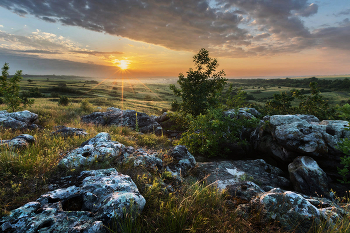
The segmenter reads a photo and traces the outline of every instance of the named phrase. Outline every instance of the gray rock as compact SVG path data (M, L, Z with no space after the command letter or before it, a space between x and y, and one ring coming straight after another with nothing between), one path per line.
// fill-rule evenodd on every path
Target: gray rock
M27 148L30 144L34 144L35 142L35 138L32 136L28 134L22 134L10 140L0 140L0 146L6 146L10 149L23 149Z
M166 169L172 173L174 177L180 177L187 176L190 169L194 168L196 165L196 161L192 154L188 151L186 147L182 145L178 145L171 150L170 149L169 154L173 159L173 161L168 165Z
M61 159L58 165L63 168L76 168L81 167L92 164L95 162L107 162L113 159L118 157L123 151L125 147L124 145L119 143L115 141L111 141L111 136L107 133L103 132L98 134L94 137L83 143L82 143L80 147L69 152L67 154L64 158Z
M81 117L82 122L86 123L90 123L104 125L109 125L126 126L135 129L136 127L136 121L140 132L145 133L154 133L158 135L162 135L162 129L159 123L155 119L155 117L149 116L145 113L137 112L133 110L123 110L116 108L108 108L106 112L95 112L91 114ZM136 114L137 116L137 122L136 119Z
M236 110L237 109L231 109L224 112L224 115L231 117L231 118L236 117L237 114L238 116L238 118L242 118L251 119L261 115L260 111L259 113L255 108L250 108L244 107L246 108L240 108Z
M263 190L268 189L268 191L272 187L276 187L287 188L291 187L291 183L287 178L283 177L285 175L283 171L278 168L268 164L262 159L258 159L256 160L249 160L227 161L207 162L197 163L198 165L195 169L194 174L200 179L207 177L206 179L208 183L212 183L216 182L219 189L224 189L230 185L235 185L243 181L251 181L255 183L260 186Z
M258 211L261 217L260 221L264 224L275 220L284 230L289 231L305 233L309 231L311 227L325 221L329 224L327 227L341 220L348 212L326 199L319 198L309 199L302 195L291 191L285 191L276 187L268 192L260 193L248 203L239 205L236 210L236 214L246 217L253 211ZM330 206L326 207L321 205L325 203Z
M80 136L84 137L88 135L88 134L84 129L68 127L64 126L58 126L55 128L59 128L55 131L51 133L54 135L58 135L63 137L76 136Z
M123 175L119 173L114 169L105 169L103 170L85 171L80 174L81 183L77 186L71 186L67 188L55 190L47 193L38 198L36 202L31 202L19 208L12 211L9 216L4 217L0 220L0 224L2 232L66 232L107 232L106 226L115 218L122 221L124 214L138 215L143 209L146 202L129 176Z
M308 195L316 196L322 196L329 197L330 193L329 194L328 179L326 173L319 167L316 161L309 157L305 156L300 156L295 159L292 163L288 165L288 170L290 175L290 179L293 185L295 191Z
M343 138L350 136L350 131L345 130L349 124L349 121L329 120L319 121L315 116L309 115L275 115L273 116L266 116L259 127L251 134L250 142L255 150L267 158L275 161L275 163L286 169L288 164L292 162L297 156L307 156L312 157L327 174L327 175L337 179L340 178L337 169L340 165L340 157L345 155L337 149L338 142Z
M0 111L0 125L5 128L18 129L38 128L36 127L38 126L33 123L38 119L38 115L27 110L16 112L8 113L5 109L4 111Z

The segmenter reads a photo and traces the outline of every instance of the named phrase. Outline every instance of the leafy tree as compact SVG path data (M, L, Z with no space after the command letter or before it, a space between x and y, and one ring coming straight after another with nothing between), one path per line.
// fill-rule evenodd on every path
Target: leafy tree
M21 98L19 94L20 87L19 86L19 82L21 81L22 77L22 72L21 70L17 71L16 72L10 79L9 76L9 72L8 74L9 67L8 63L5 63L2 69L2 75L0 78L0 93L3 97L4 103L9 107L7 108L13 111L13 112L20 108L19 107L22 103L24 107L33 103L34 101L27 98Z
M186 113L189 113L195 116L206 112L209 107L215 107L219 105L219 96L224 87L226 83L227 79L224 78L225 74L223 70L216 72L218 65L217 60L213 58L209 57L209 53L206 49L202 48L193 58L193 62L195 63L196 68L194 71L191 67L189 70L186 78L181 72L179 75L179 80L177 81L181 88L178 88L174 85L170 85L170 89L174 92L175 95L181 97L183 103L174 102L173 107L178 107Z

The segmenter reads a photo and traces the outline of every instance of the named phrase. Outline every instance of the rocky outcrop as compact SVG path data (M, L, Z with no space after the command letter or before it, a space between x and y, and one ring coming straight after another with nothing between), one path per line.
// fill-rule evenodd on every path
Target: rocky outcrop
M34 144L35 142L35 138L32 136L28 134L22 134L10 140L0 140L0 146L7 147L10 149L22 149L27 148L30 144Z
M85 171L80 174L80 182L67 188L54 190L43 195L34 202L31 202L19 208L12 211L9 216L6 216L0 220L0 225L2 232L91 232L89 233L107 232L106 226L114 219L122 221L124 214L139 214L142 210L146 202L129 176L121 174L112 168L112 169Z
M307 156L300 156L295 159L292 163L288 165L289 175L290 173L290 179L293 185L295 191L308 195L315 196L320 196L329 197L330 195L328 184L328 179L326 174L318 165L316 161L311 158Z
M330 176L339 177L337 169L340 165L340 157L345 155L337 149L338 142L343 138L350 136L350 132L344 129L349 125L349 121L331 120L320 121L315 116L309 115L276 115L272 116L266 116L259 127L252 133L250 142L255 150L263 156L272 160L281 167L286 169L288 164L292 162L297 156L307 156L312 157L325 172Z
M0 125L1 127L21 130L26 129L34 129L39 127L33 123L38 119L38 115L27 110L16 112L8 113L5 109L4 111L0 111Z
M196 166L196 161L192 154L188 151L186 147L182 145L179 145L174 148L170 150L168 154L172 159L172 161L167 165L166 170L171 172L173 176L177 177L186 176L188 175L190 170Z
M84 137L88 135L88 134L84 129L68 127L64 126L57 126L54 128L58 129L56 131L52 132L53 135L65 137L76 136L80 136Z
M107 162L116 157L120 155L124 151L125 146L116 141L112 141L110 135L107 133L103 132L98 134L93 138L92 138L87 141L82 143L80 147L69 152L68 152L66 156L59 161L59 166L63 168L77 168L93 164L95 162Z
M91 114L81 117L82 122L86 123L90 123L102 125L109 125L126 126L134 129L138 128L141 133L154 133L158 135L162 135L162 128L159 123L155 121L155 117L149 116L145 113L137 112L134 110L123 110L116 108L108 108L106 112L95 112Z
M254 108L250 108L244 107L245 108L231 109L224 112L224 115L228 116L232 118L235 117L239 118L250 119L255 118L261 116L261 113Z
M325 198L310 198L307 196L295 192L287 191L277 188L271 190L267 192L260 192L259 188L250 182L243 183L228 187L228 194L233 198L236 210L235 211L237 214L245 218L248 218L250 214L259 214L261 223L266 224L272 221L277 222L284 230L303 233L309 232L310 228L318 225L322 222L327 222L328 227L341 220L348 212L343 208ZM242 197L244 201L239 201Z
M280 169L276 167L269 165L265 161L261 159L255 160L247 160L229 161L225 161L205 162L197 163L198 165L192 173L199 179L206 178L207 183L212 183L216 182L218 188L224 190L228 185L233 185L239 183L243 181L252 181L260 186L262 189L267 191L273 188L278 187L288 189L286 188L291 188L291 184L289 180L285 178L286 174Z

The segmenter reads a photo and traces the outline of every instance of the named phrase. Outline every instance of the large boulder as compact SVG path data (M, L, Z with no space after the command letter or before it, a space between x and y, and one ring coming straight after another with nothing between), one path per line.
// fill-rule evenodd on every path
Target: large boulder
M54 127L57 129L56 131L52 132L53 135L65 137L75 136L79 136L84 137L88 135L88 133L83 129L70 127L62 126L58 126Z
M271 190L267 192L258 193L259 189L253 185L245 185L246 187L242 189L242 185L232 186L229 193L234 199L247 197L249 198L255 195L248 203L245 198L243 201L236 201L237 205L236 212L239 215L246 218L251 214L259 214L261 223L264 224L274 221L281 226L284 230L303 233L310 232L311 227L319 225L322 222L326 222L327 227L333 226L349 213L346 209L342 208L326 198L319 198L315 197L311 198L295 192L287 191L277 188Z
M66 188L54 190L47 193L38 198L35 202L31 202L19 208L14 210L7 216L3 217L0 221L1 232L64 232L91 232L89 233L107 232L107 227L112 221L122 221L125 214L132 215L139 214L143 209L146 202L144 198L139 192L135 184L130 177L119 173L113 168L111 169L85 171L81 173L77 184Z
M243 181L252 181L260 186L262 189L267 191L273 188L278 187L287 189L291 187L291 183L288 179L283 176L287 176L282 170L278 168L268 164L262 159L258 159L256 160L248 160L226 161L202 162L197 163L197 166L193 172L193 173L198 179L202 179L206 178L207 183L213 183L215 182L218 188L223 190L230 185L234 185Z
M293 162L288 165L289 175L290 173L290 179L293 185L295 191L308 195L317 196L322 196L329 197L330 195L328 184L328 179L326 173L318 166L317 162L310 157L306 156L301 156L296 158Z
M250 141L255 150L285 170L287 169L288 164L292 162L297 156L307 156L312 157L327 174L336 178L340 178L337 169L340 165L340 157L345 155L337 149L338 142L343 138L350 136L350 131L345 130L349 125L349 121L331 120L320 121L315 116L309 115L276 115L272 116L266 116L259 127L252 133Z
M81 117L82 122L86 123L90 123L102 125L109 125L126 126L135 129L138 127L139 131L143 133L154 133L158 135L162 135L162 128L159 123L155 119L155 117L149 116L145 113L137 112L134 110L122 110L117 108L108 108L106 112L95 112L91 114L87 115ZM137 120L135 119L137 115Z
M34 129L39 127L33 123L38 119L38 115L27 110L16 112L9 113L5 110L1 111L0 112L0 126L7 128L23 130L24 129Z
M34 144L35 142L35 138L32 136L28 134L22 134L18 136L9 140L1 140L0 138L0 146L7 147L10 149L23 149L27 148L30 144Z
M80 147L69 152L67 154L64 158L61 159L58 165L63 168L77 168L93 164L95 162L106 162L113 159L118 157L124 150L125 146L116 141L112 141L110 135L107 133L103 132L98 134L93 138L92 138L87 141L82 143Z

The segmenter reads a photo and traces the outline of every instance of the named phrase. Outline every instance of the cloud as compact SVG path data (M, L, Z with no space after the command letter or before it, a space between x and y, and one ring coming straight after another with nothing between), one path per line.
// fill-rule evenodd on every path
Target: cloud
M55 51L39 50L16 50L16 52L24 53L28 53L41 54L62 54L61 52Z
M60 59L50 59L38 57L37 55L19 54L14 53L10 50L2 49L0 51L0 65L6 62L10 64L10 72L13 73L17 70L23 70L23 73L47 74L52 73L60 75L78 74L88 76L92 76L99 77L108 75L112 75L115 71L115 67L99 65L95 64L78 62L74 62L66 60Z
M349 15L350 15L350 9L345 9L347 10L344 10L334 15L336 16Z
M216 0L214 5L204 0L119 0L109 1L89 0L79 1L69 0L63 1L59 0L41 1L23 0L1 0L0 5L20 15L29 14L49 22L59 22L65 25L76 26L95 31L128 38L134 40L162 46L170 49L196 52L203 47L210 49L214 55L224 55L230 57L260 56L273 54L297 52L314 47L332 46L336 49L340 46L330 42L344 37L343 25L333 29L333 33L339 33L332 39L320 32L324 29L312 32L305 26L303 18L311 16L318 12L318 4L309 2L307 0ZM347 48L350 44L349 39L342 47ZM91 51L91 55L96 55L96 52Z
M299 15L303 17L308 17L313 15L317 13L318 11L318 5L313 3L308 6L296 12L296 15Z
M116 55L124 54L123 52L115 51L108 52L92 51L71 51L69 52L76 53L85 54L98 56L101 55L114 55L118 54Z

